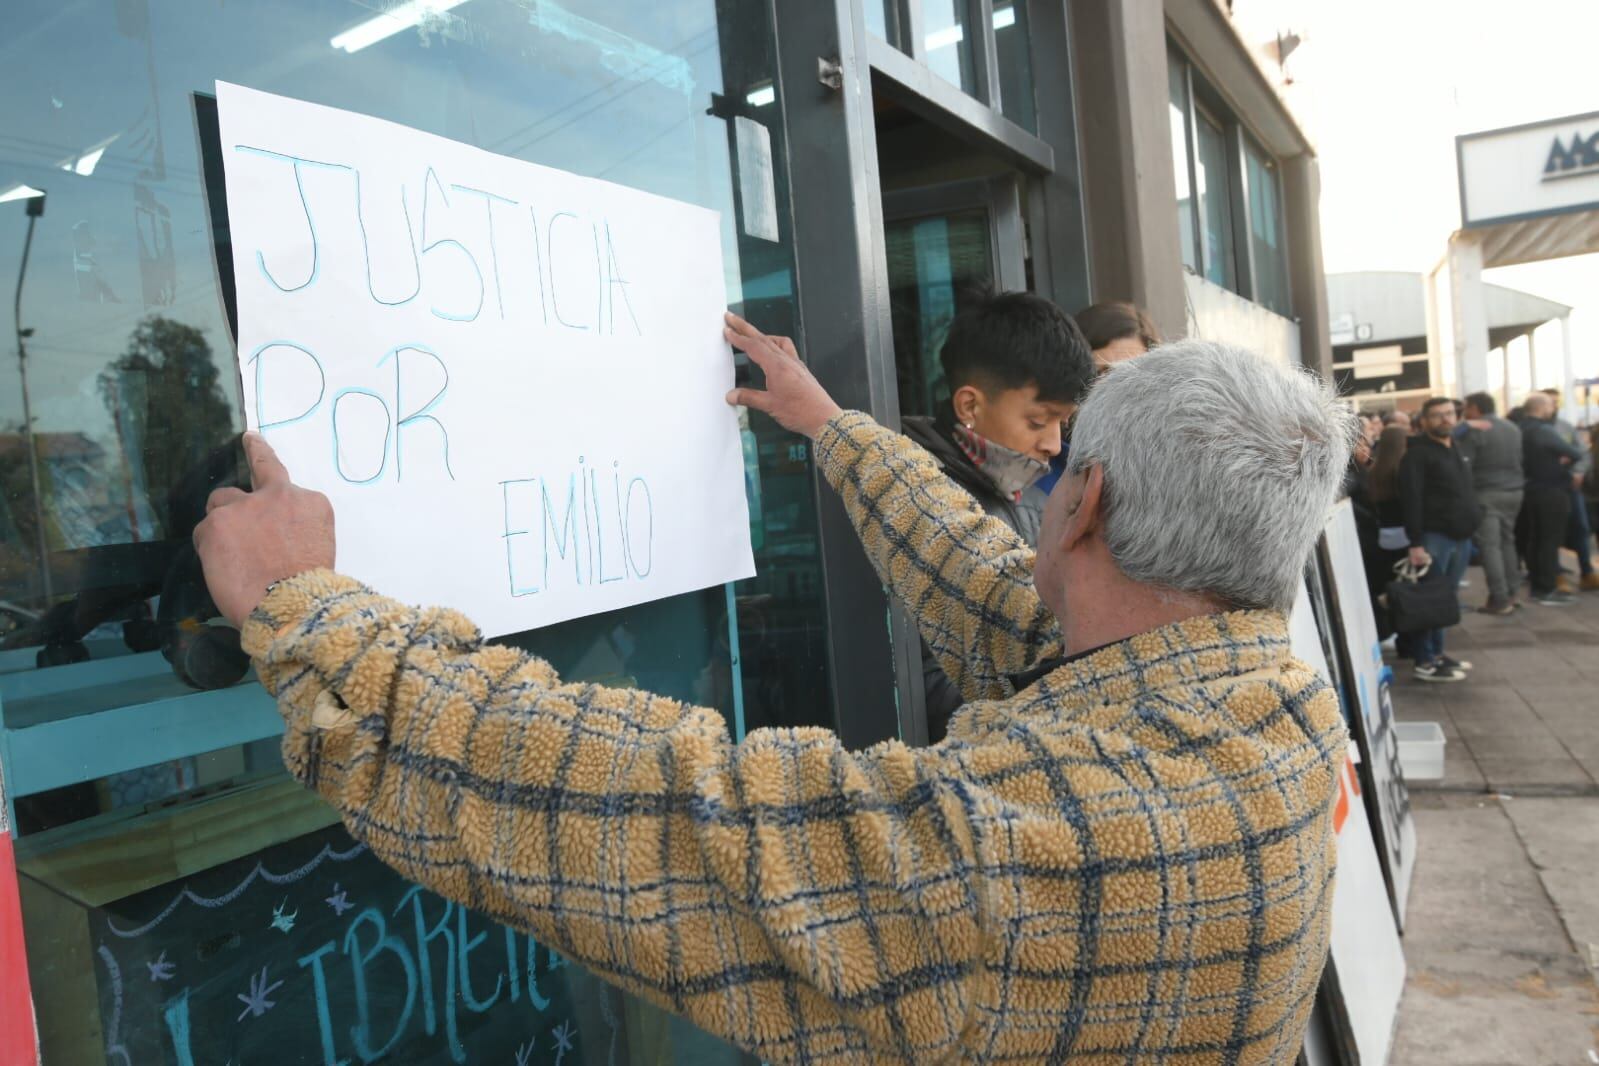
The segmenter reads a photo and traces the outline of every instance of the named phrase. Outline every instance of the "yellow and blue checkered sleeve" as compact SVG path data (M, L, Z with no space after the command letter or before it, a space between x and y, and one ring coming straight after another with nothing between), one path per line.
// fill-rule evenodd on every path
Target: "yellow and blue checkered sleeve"
M928 452L860 412L845 412L828 423L817 440L817 454L824 475L839 494L879 576L915 615L922 636L966 699L998 698L1011 694L1010 677L1062 652L1058 623L1039 598L1033 583L1034 552L1000 520L986 515L973 498L945 475Z
M771 1061L935 1061L958 1042L985 943L979 846L961 791L935 755L893 743L851 754L825 729L761 730L735 747L718 713L642 692L562 683L551 666L512 648L484 645L470 622L454 611L412 609L339 575L318 570L278 584L247 622L243 637L265 687L281 702L286 766L337 808L351 832L408 879L522 929L602 975Z

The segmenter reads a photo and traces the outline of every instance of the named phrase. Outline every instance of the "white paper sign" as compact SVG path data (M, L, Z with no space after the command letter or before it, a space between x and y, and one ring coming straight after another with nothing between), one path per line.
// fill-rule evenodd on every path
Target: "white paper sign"
M734 367L721 333L725 299L718 215L709 210L495 154L377 119L219 83L217 93L238 304L238 351L249 426L262 431L298 482L327 493L337 513L338 568L401 600L462 609L490 635L519 631L753 575L737 415L724 401Z

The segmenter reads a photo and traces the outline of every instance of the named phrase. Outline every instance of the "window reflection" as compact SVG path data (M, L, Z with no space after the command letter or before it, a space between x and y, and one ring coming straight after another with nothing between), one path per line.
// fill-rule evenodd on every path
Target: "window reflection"
M101 825L98 857L113 866L131 845L123 834L165 832L155 813L183 808L201 794L217 804L281 776L273 740L181 736L165 748L147 742L159 716L197 706L196 723L234 722L255 686L228 689L244 671L236 636L215 624L188 538L213 487L242 480L235 438L243 425L234 348L215 247L228 233L211 215L195 98L223 80L394 121L501 153L710 207L721 212L727 301L768 331L796 333L783 132L765 8L703 0L416 0L395 4L238 0L224 5L196 0L26 0L10 5L0 71L0 290L21 291L19 319L0 338L0 744L23 728L49 731L91 710L105 716L107 743L72 781L68 756L51 778L9 778L25 855L48 892L56 892L39 856L70 845L83 818ZM809 444L756 415L744 432L757 578L515 637L573 678L645 687L716 707L746 727L826 723L830 716ZM305 828L264 824L245 808L241 832L195 860L195 871L291 844ZM684 1062L726 1059L683 1026L654 1022ZM82 948L57 942L43 910L25 911L30 958ZM84 971L50 976L34 988L43 1013L63 981L84 981ZM401 1060L434 1061L442 1046L421 1041ZM26 274L20 257L32 229Z
M923 38L926 65L936 74L969 93L974 85L971 44L968 32L966 0L922 0Z

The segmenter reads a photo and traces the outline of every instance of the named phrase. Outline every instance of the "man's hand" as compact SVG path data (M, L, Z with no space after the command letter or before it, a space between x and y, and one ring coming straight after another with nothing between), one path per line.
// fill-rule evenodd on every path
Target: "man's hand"
M1418 546L1413 546L1409 548L1409 561L1412 566L1419 569L1430 564L1432 560L1429 554L1424 547Z
M215 490L207 500L207 516L196 528L193 536L208 587L220 613L235 625L242 625L273 582L319 568L332 568L335 558L334 515L325 495L295 486L274 452L258 433L245 433L244 445L251 470L253 492L229 486Z
M767 389L737 388L727 394L728 404L746 406L769 414L785 428L814 439L826 423L842 411L801 361L791 340L785 337L765 335L740 317L728 311L724 333L729 343L747 354L764 371Z

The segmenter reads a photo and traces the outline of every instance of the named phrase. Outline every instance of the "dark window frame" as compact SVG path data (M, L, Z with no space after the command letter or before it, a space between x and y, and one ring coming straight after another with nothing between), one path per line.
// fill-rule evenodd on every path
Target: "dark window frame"
M1294 319L1292 291L1290 237L1285 222L1282 160L1266 148L1264 139L1250 128L1212 85L1176 41L1168 38L1168 64L1179 68L1187 92L1182 137L1186 152L1193 202L1192 233L1198 264L1187 268L1210 281L1211 254L1205 239L1205 224L1198 194L1197 124L1201 117L1220 129L1224 135L1227 197L1231 216L1235 284L1221 286L1283 317ZM1283 296L1281 308L1261 302L1263 264L1255 258L1248 174L1248 151L1252 146L1274 174L1275 213L1281 248L1282 270L1277 284Z

